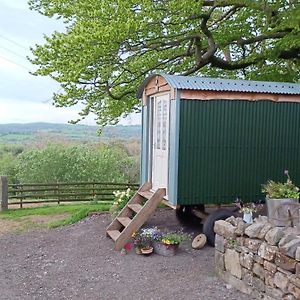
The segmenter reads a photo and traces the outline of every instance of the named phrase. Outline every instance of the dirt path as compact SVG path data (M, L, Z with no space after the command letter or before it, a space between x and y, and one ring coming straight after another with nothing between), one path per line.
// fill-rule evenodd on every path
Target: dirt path
M197 299L230 299L249 300L250 298L233 289L227 289L224 283L216 277L213 266L214 254L214 248L208 247L198 251L191 249L189 241L181 246L179 253L173 257L165 257L154 254L148 257L137 255L132 252L125 255L113 250L113 244L111 240L105 237L105 229L109 222L106 214L91 216L79 223L61 228L28 233L21 235L5 235L0 238L0 298L4 300L26 299L81 299L97 300L108 299L180 299L190 300ZM179 228L173 210L159 210L147 225L164 228L167 223L169 228ZM195 234L201 229L194 229Z

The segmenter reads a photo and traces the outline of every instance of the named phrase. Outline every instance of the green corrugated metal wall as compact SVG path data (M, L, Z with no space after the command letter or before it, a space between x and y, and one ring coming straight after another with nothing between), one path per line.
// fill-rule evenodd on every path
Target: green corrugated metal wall
M300 104L294 103L277 103L269 101L239 101L219 100L213 101L181 100L180 109L179 159L178 170L178 204L221 203L231 203L238 197L245 201L251 201L265 197L260 192L262 184L268 179L285 180L283 173L285 169L288 169L294 182L300 186Z

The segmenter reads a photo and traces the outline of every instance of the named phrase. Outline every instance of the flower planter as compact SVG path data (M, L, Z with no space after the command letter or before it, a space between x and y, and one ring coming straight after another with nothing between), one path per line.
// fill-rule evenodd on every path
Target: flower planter
M165 256L174 256L176 253L179 246L179 244L175 244L169 245L159 242L154 242L153 244L154 252L160 255Z
M266 198L267 207L268 211L268 216L273 226L283 227L288 226L295 226L300 225L299 208L300 210L299 200L297 199L290 199L286 198L280 199L274 199Z

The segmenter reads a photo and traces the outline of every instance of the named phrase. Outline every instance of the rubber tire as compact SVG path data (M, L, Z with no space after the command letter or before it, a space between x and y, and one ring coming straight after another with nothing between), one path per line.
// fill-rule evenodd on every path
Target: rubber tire
M201 219L196 216L196 215L192 213L194 206L190 205L181 205L180 207L176 208L176 216L178 220L181 224L185 225L193 223L200 223L201 221Z
M203 233L206 235L208 244L214 247L215 245L215 238L214 225L215 221L220 220L224 220L233 215L235 213L226 209L218 209L210 214L206 219L203 225Z

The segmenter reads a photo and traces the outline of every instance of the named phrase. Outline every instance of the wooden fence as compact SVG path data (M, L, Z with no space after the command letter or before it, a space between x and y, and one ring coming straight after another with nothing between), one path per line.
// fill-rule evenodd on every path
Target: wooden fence
M0 185L0 198L2 210L11 205L20 205L20 208L27 204L50 203L77 202L90 202L95 201L103 203L111 203L114 198L113 192L118 190L122 191L128 189L137 190L139 185L138 184L124 183L100 182L81 182L59 183L45 183L7 184L7 178L2 175ZM8 205L4 205L6 201ZM1 195L1 190L2 192L2 198Z

